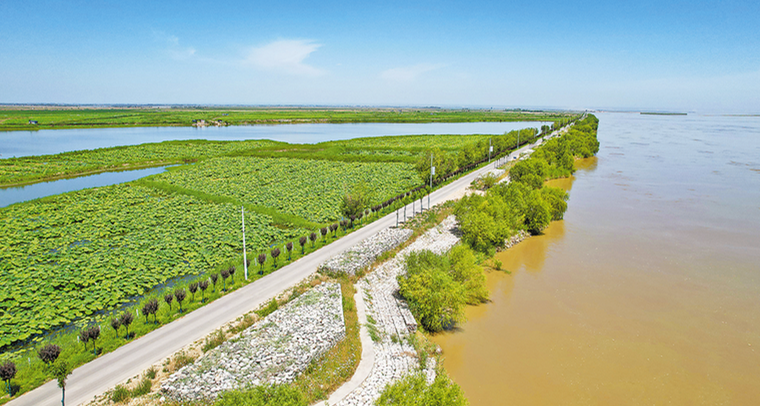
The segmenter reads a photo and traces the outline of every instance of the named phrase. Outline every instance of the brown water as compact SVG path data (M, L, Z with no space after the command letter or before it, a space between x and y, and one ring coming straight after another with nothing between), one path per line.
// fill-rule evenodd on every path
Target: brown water
M467 309L468 321L457 330L434 337L444 352L446 370L464 390L472 405L760 405L760 118L642 116L630 114L600 114L599 138L602 146L597 158L582 161L574 179L552 182L571 191L566 220L552 223L543 236L533 237L497 256L512 273L492 272L487 275L492 302Z

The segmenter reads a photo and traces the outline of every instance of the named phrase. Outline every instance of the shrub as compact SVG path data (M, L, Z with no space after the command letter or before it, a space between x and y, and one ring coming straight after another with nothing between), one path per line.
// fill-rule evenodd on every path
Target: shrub
M446 375L439 373L432 384L428 385L425 374L419 373L413 375L409 375L399 381L386 386L374 405L383 406L416 406L420 405L431 406L466 406L468 403L460 387L449 379Z
M282 385L278 386L259 386L246 390L239 390L223 393L220 398L216 401L215 406L304 406L308 405L305 397L301 391L294 387L287 385Z
M466 293L464 287L455 281L448 269L449 265L447 259L428 251L409 253L406 260L407 270L406 275L398 275L398 281L401 295L409 302L411 309L425 329L432 332L440 331L446 327L464 320L464 307L466 303Z

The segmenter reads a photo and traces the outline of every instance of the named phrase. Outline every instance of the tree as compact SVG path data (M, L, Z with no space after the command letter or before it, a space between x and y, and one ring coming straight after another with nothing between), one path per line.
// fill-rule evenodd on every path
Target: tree
M78 337L80 342L84 343L85 351L87 348L87 342L90 340L89 331L87 328L83 328L85 329L80 330L79 335Z
M279 248L274 248L270 253L273 259L275 268L277 267L277 259L281 252Z
M188 289L191 294L191 301L194 301L194 295L197 291L199 286L198 282L192 282L188 285Z
M118 336L118 332L121 325L121 323L120 319L114 317L110 320L110 324L111 326L114 330L116 335Z
M47 344L41 348L38 352L38 356L46 365L50 366L56 361L60 354L61 350L59 346L54 344Z
M16 365L12 362L8 361L1 365L0 366L0 378L5 382L6 390L9 396L13 396L13 393L11 384L11 380L15 377L16 373Z
M65 360L59 360L54 363L50 369L53 376L57 381L59 386L62 390L62 406L65 406L65 396L66 378L70 375L72 371L70 367Z
M328 228L324 227L320 229L320 232L322 236L323 240L323 242L324 242L326 234L327 234L327 229Z
M209 286L209 281L206 279L199 281L199 287L202 293L202 303L205 302L205 296L204 298L205 291Z
M288 252L288 261L292 260L291 259L291 254L293 247L293 243L291 242L287 242L289 243L286 243L285 247ZM336 227L337 229L337 226Z
M125 312L121 314L120 319L121 325L125 326L126 331L126 335L125 338L129 339L130 337L129 330L129 326L132 322L134 319L134 315L129 311L125 311Z
M214 288L214 292L216 292L216 286L219 276L220 275L216 273L212 273L210 276L210 278Z
M312 232L309 236L309 240L311 241L312 247L313 249L314 245L315 241L316 241L317 237L316 233Z
M225 269L220 272L223 282L223 291L226 291L226 279L229 278L230 274L229 275L229 270Z
M182 310L182 302L185 298L186 297L186 293L184 289L180 288L179 288L175 290L174 295L175 299L176 299L179 306L180 312L180 313L184 312Z
M300 246L302 249L302 255L306 254L305 253L304 247L307 240L307 237L302 237L304 236L300 237L298 241Z
M151 309L150 311L150 306L148 302L147 302L142 306L141 311L141 312L145 318L145 322L147 325L148 321L148 316L150 315Z
M482 268L477 265L475 255L466 245L458 244L451 249L447 255L451 265L451 274L454 280L459 283L464 287L467 304L474 305L488 301L489 294L485 284L485 275Z
M406 259L407 273L398 276L399 292L409 302L411 310L429 332L437 332L448 326L464 320L464 308L466 304L466 296L464 288L454 280L448 269L449 265L446 259L429 251L411 252Z
M267 257L266 253L261 253L260 255L259 253L257 260L260 266L260 270L259 274L262 275L263 275L264 271L264 268Z
M538 190L534 190L529 196L527 200L527 204L525 216L525 225L527 230L532 234L540 234L543 229L548 226L551 220L552 216L551 210L548 203L542 198Z
M94 356L97 356L96 340L98 339L101 331L100 326L96 324L96 325L91 326L89 329L89 333L90 339L93 343L93 352ZM158 302L156 300L156 307Z
M234 275L236 271L236 269L234 265L229 267L228 271L230 275L231 281L231 282L234 286Z
M357 215L360 212L369 204L369 196L370 194L368 188L362 183L355 185L352 190L345 193L341 201L340 209L343 216L348 217Z
M158 310L158 299L152 298L146 302L141 310L146 319L146 324L148 321L148 316L153 314L154 319L154 323L156 323L156 314Z
M165 303L166 302L169 306L171 312L171 305L174 298L174 295L171 293L169 293L164 296Z

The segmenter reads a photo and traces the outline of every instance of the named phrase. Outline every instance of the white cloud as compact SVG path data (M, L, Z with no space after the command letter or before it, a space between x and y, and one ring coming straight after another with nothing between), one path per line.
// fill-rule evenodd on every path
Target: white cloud
M188 59L194 56L196 52L196 49L192 47L184 47L180 45L180 41L178 37L173 35L168 35L159 31L153 31L154 36L159 42L163 42L167 46L166 50L171 57L178 60L183 60Z
M422 64L418 64L411 66L394 68L383 71L380 75L381 78L389 81L402 82L409 82L414 80L421 75L441 68L445 66L444 64L428 64L424 63Z
M251 49L248 54L245 60L246 64L252 65L261 69L284 72L295 75L312 76L318 76L324 74L324 71L304 63L305 59L322 46L310 40L278 40L260 47Z

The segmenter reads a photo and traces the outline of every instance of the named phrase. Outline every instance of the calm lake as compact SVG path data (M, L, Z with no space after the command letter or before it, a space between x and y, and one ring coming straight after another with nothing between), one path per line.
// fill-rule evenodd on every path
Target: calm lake
M569 208L563 221L554 222L542 236L533 237L497 256L512 273L492 272L487 275L492 302L467 309L468 321L458 329L433 338L442 347L447 371L463 389L472 406L499 405L760 405L760 174L760 117L656 116L598 113L601 148L597 158L581 161L574 179L551 181L552 185L570 190Z
M420 124L376 123L342 124L303 124L214 127L197 128L193 127L158 127L54 130L0 132L0 158L53 154L69 151L81 150L173 140L205 139L210 140L232 140L265 139L295 143L315 143L334 140L393 135L450 134L501 134L514 130L531 127L540 128L546 122L478 122L476 123L424 123Z

